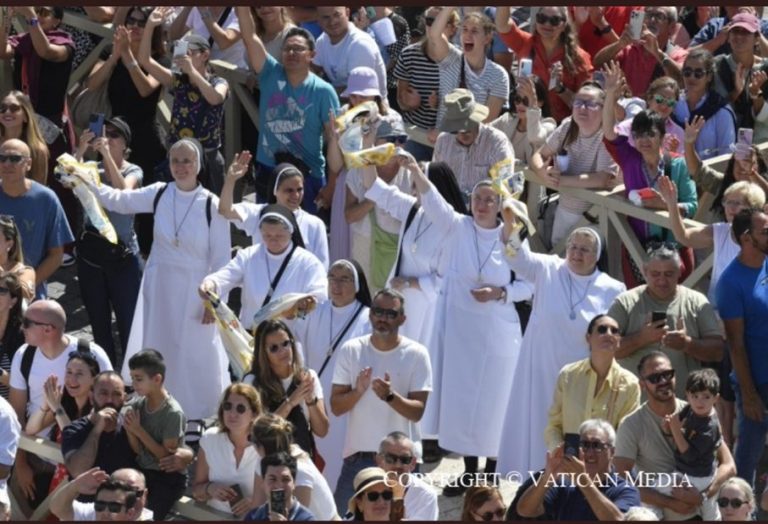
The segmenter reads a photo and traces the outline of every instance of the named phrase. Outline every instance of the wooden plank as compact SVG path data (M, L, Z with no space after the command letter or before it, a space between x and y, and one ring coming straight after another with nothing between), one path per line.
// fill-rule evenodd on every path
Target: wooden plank
M608 216L622 242L627 249L629 254L638 266L642 268L647 260L647 256L643 248L629 224L625 216L609 210ZM619 279L623 281L624 278ZM619 260L620 262L620 253Z
M19 448L32 453L41 457L55 462L60 464L64 464L64 459L61 453L61 449L60 445L49 440L37 437L33 437L22 434L19 440Z
M113 33L113 28L111 23L104 24L92 21L85 15L65 11L62 23L101 37L109 39L110 43Z
M714 253L711 253L705 260L698 262L694 270L685 280L682 285L693 289L712 269L714 260Z
M94 66L96 64L105 48L112 43L111 39L105 38L96 45L96 46L86 58L82 62L75 71L71 73L68 85L68 93L72 94L75 87L79 85L83 79L87 78Z
M198 502L191 498L183 495L174 505L172 511L177 513L190 520L201 521L231 521L240 520L232 514L217 510L205 504Z

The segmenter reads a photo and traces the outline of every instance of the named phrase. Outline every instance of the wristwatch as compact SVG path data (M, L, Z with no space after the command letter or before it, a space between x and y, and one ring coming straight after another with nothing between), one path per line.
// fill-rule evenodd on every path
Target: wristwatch
M388 403L392 402L392 399L393 401L395 397L395 393L391 391L384 397L384 401Z
M602 28L595 28L593 33L597 36L603 36L609 34L612 30L612 26L608 25Z
M55 410L55 415L58 416L62 416L66 414L63 408L61 407L60 407Z
M305 402L306 406L310 407L316 405L319 399L316 395L311 401L307 402Z

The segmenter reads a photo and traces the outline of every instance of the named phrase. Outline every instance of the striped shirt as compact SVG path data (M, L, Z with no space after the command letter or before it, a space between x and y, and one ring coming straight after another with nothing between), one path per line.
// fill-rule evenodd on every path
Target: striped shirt
M454 170L461 192L470 193L476 183L488 177L490 168L499 161L509 158L514 162L515 156L514 151L510 142L504 133L488 125L481 124L475 141L468 147L461 145L457 140L456 136L449 133L441 133L436 142L432 161L440 161L445 162Z
M438 65L427 56L421 42L406 47L398 58L393 75L396 79L408 82L410 86L417 90L421 97L421 105L415 110L402 112L404 120L409 124L415 125L423 129L431 129L436 127L437 117L437 109L432 109L428 103L428 99L432 92L440 92L440 71Z
M603 143L603 133L600 129L590 137L578 136L575 141L565 147L569 158L568 169L561 174L564 176L572 176L602 172L608 172L617 173L617 166ZM562 149L565 137L570 127L571 117L567 117L548 139L547 144L556 154ZM590 209L593 204L581 200L563 192L560 196L560 204L566 210L575 213L582 213Z
M486 58L483 70L479 73L475 73L470 66L466 64L462 51L450 45L448 55L439 63L440 71L440 105L438 109L438 123L441 122L445 112L444 97L449 93L460 86L460 79L463 62L466 88L470 90L478 103L486 105L489 97L494 96L506 101L509 95L510 82L509 77L501 66Z

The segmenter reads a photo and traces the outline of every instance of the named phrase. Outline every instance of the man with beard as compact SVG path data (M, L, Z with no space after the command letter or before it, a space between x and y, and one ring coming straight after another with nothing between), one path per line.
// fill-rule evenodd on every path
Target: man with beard
M765 258L768 253L768 215L758 209L741 210L734 218L732 225L733 234L741 246L740 253L723 272L717 286L717 301L725 328L737 384L735 388L737 407L739 414L736 453L738 475L754 486L756 469L763 452L767 432L766 411L768 404L768 360L765 348L768 332L768 263Z
M125 386L121 376L113 371L106 371L97 375L94 379L91 393L92 413L74 421L62 431L62 451L67 469L72 477L78 476L96 466L108 474L124 468L136 468L136 456L129 444L126 432L119 418L119 414L126 399ZM176 453L161 460L160 464L164 471L184 471L195 456L190 448L179 447Z
M715 496L724 481L735 475L736 469L730 451L725 443L721 442L716 455L718 466L712 483L703 493L683 482L673 489L670 495L664 495L652 487L658 481L662 483L670 478L675 466L673 436L664 426L665 416L679 413L688 403L675 397L675 371L668 356L660 351L653 351L642 358L638 366L641 387L649 399L634 412L625 418L619 428L616 441L616 450L613 462L618 472L627 476L635 468L642 503L666 510L669 520L682 520L693 517L704 498ZM674 513L673 518L669 518L669 512ZM667 478L658 474L670 474Z
M612 60L617 61L626 75L626 79L633 96L644 97L650 83L658 77L669 76L678 81L682 81L681 67L686 55L685 50L673 45L670 39L677 22L677 8L670 6L650 6L645 11L645 26L639 40L633 40L630 28L631 24L627 24L619 40L605 47L594 56L593 63L596 71Z
M334 370L331 397L331 410L337 417L349 412L344 449L344 461L334 496L337 506L343 514L348 500L354 495L353 480L356 474L364 468L374 466L381 436L399 430L415 443L413 453L417 460L421 457L421 437L418 423L423 415L429 393L432 388L431 367L427 350L424 346L399 334L399 328L405 321L403 296L395 290L383 289L374 296L370 317L373 333L347 341L338 351L339 355Z

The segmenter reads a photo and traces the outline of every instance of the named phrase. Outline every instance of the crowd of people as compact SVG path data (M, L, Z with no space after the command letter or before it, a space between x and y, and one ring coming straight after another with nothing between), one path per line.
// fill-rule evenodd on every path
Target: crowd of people
M768 434L768 293L768 165L757 145L768 138L768 21L752 6L331 7L18 7L0 10L0 58L10 75L0 78L0 354L0 518L28 518L45 508L61 520L164 520L185 493L225 516L248 520L438 520L438 496L463 497L463 520L751 520L768 507L761 462ZM601 220L572 188L604 190L622 186L627 201L651 212L666 211L668 222L629 217L629 233L622 236L620 274L608 274ZM77 283L94 341L67 335L68 313L46 290L60 267L77 264ZM494 179L504 164L510 172L526 171L542 185L536 236L554 255L532 248L529 211ZM227 301L253 339L249 367L238 373L210 300ZM394 150L376 163L352 164L339 116L363 106L359 147ZM225 160L224 108L232 96L253 97L259 119L228 113L244 150ZM95 61L100 38L64 24L68 12L112 28L113 38ZM430 483L424 472L451 453L464 461L458 477ZM61 450L63 464L19 447L20 436L40 437ZM74 183L56 167L64 152L96 175ZM714 255L708 288L694 289L683 283L711 251ZM266 319L263 312L294 296L303 296L294 309ZM498 483L504 478L520 481L513 500L505 500ZM170 100L169 126L162 126L158 103L165 92ZM69 80L81 64L93 64L74 92ZM229 85L230 68L241 69L248 83ZM725 157L723 173L706 160Z

